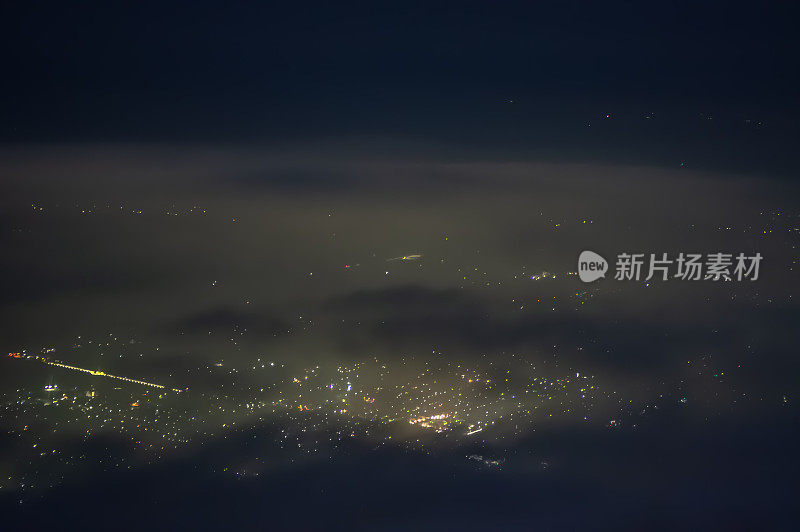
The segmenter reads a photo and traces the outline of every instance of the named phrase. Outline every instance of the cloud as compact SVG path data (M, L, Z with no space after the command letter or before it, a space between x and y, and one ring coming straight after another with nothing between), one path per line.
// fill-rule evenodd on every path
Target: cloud
M229 333L233 331L244 332L262 339L283 336L291 333L293 325L289 322L264 312L254 310L246 312L224 307L220 307L199 312L182 317L173 324L174 329L181 333L198 334L206 334L213 332Z

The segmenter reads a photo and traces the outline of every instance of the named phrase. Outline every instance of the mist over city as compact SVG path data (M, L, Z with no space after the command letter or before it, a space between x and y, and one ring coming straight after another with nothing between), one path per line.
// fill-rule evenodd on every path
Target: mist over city
M797 519L799 244L796 5L645 6L535 3L231 5L202 2L183 5L5 5L2 38L10 56L0 107L0 294L0 506L10 529L162 529L390 530L786 529ZM585 250L599 262L582 263Z

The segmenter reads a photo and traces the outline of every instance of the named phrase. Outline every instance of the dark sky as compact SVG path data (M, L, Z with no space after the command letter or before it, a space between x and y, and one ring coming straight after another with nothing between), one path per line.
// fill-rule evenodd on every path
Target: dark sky
M115 3L5 2L1 40L6 53L0 103L3 118L0 138L7 140L205 140L310 138L352 134L420 136L460 140L477 135L482 143L493 144L555 128L561 122L583 122L606 113L639 115L646 112L734 113L785 127L797 117L798 59L796 33L798 4L789 2L661 2L653 5L633 2L418 2L316 2L292 3L246 2L222 6L213 2L139 2L125 6Z

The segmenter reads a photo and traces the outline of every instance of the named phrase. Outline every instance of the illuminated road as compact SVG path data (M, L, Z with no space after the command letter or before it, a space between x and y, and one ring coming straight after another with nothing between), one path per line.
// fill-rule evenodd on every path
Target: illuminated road
M167 389L165 386L158 384L140 380L110 374L97 370L91 370L51 361L38 357L23 357L19 356L19 353L10 353L9 356L16 358L34 358L48 365L54 366L71 370L83 372L95 376L100 376L151 387L161 389ZM179 389L170 389L173 391L179 393L183 391Z
M396 261L411 261L420 259L423 256L420 254L409 254L411 255L406 255L398 257L387 259L387 262Z

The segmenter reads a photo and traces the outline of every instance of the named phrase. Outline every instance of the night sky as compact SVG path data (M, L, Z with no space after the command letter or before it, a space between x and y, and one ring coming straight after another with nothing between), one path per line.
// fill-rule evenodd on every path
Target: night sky
M222 3L198 2L4 2L0 14L5 76L0 86L0 373L0 510L12 529L161 529L376 530L791 529L798 518L798 359L800 197L797 3L459 2ZM762 255L758 280L644 279L616 280L618 254L720 253ZM609 259L609 275L590 284L578 279L578 255L586 249Z

